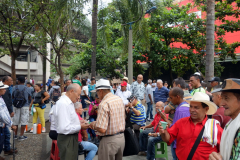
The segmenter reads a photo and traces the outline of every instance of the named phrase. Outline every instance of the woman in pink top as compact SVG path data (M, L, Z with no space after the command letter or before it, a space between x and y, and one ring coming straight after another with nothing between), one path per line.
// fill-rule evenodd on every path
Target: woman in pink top
M89 151L89 152L86 157L85 160L92 160L96 154L98 150L98 147L94 144L90 142L87 141L88 139L87 131L82 129L81 129L78 134L78 139L79 145L82 145L83 146L83 150ZM86 125L87 124L83 124L87 122L82 118L81 118L80 114L81 116L83 111L82 106L82 104L80 102L76 102L74 105L75 109L80 121L82 127L82 125ZM88 123L87 125L89 125Z

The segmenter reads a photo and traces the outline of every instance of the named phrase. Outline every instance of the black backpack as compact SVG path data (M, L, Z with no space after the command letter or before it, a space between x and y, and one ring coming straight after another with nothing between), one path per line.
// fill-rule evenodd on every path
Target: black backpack
M13 100L13 106L17 108L22 108L26 102L25 96L25 92L24 94L26 87L24 87L24 89L20 91L18 88L18 86L16 86L16 88Z

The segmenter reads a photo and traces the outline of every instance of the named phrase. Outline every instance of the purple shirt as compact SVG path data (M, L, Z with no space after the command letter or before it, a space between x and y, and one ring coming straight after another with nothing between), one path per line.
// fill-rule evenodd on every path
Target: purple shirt
M174 114L173 122L171 126L172 126L180 119L185 117L189 117L190 116L189 107L182 106L187 104L188 104L188 103L184 101L185 102L183 102L180 104L178 106L175 111L175 116ZM176 140L175 139L173 143L174 143L173 149L174 148L176 148Z

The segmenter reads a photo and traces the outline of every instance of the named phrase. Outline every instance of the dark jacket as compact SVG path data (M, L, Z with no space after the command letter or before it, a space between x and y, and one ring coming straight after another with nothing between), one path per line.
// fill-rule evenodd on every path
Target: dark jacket
M12 99L11 94L9 88L7 88L5 93L6 94L2 95L3 100L4 100L9 112L10 115L13 111L12 103Z

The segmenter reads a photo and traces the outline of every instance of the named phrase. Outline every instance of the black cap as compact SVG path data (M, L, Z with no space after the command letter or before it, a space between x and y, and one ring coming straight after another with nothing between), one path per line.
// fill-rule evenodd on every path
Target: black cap
M211 82L215 81L220 82L221 81L219 77L214 77L209 81L207 82Z

